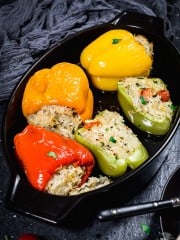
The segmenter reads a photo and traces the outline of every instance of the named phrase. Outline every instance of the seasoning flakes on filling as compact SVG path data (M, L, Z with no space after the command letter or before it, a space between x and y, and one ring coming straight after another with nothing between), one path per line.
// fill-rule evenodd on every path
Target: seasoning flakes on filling
M82 120L78 113L73 109L65 106L51 105L46 105L48 106L43 106L37 113L29 115L27 118L29 124L33 124L34 125L43 127L51 131L56 132L62 135L67 137L74 138L74 133L82 122Z
M163 83L161 79L157 78L148 78L144 77L140 78L134 78L128 77L130 78L126 78L122 81L118 83L123 86L124 86L133 103L134 107L140 112L147 114L150 118L155 119L163 120L163 119L167 118L171 119L173 115L173 110L174 112L172 101L171 102L169 91L167 90L167 86Z
M114 154L116 154L116 158L121 158L121 157L125 158L128 156L129 152L133 152L139 145L140 143L138 139L131 129L126 126L125 126L123 117L116 112L110 112L106 110L96 116L95 122L98 122L97 121L101 123L103 127L100 127L100 124L97 125L92 123L95 120L88 120L88 124L89 126L90 122L93 127L91 127L90 131L85 131L84 133L87 140L88 141L93 143L100 147L109 155L114 156Z
M85 170L85 168L79 166L77 167L72 166L74 165L70 165L57 169L57 170L50 180L46 186L46 191L51 194L68 196L70 195L74 195L90 191L104 186L112 182L111 181L107 176L102 176L96 177L92 176L88 178L88 179L84 184L80 185L81 179L84 174Z

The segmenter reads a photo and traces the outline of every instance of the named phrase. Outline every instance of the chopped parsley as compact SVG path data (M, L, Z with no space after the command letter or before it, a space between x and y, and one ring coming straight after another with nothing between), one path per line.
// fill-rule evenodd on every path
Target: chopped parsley
M177 107L178 106L176 106L172 104L173 105L169 105L170 109L173 111L175 111Z
M141 224L141 227L144 232L148 235L150 235L150 231L151 233L150 228L147 224Z
M55 159L57 159L57 154L55 152L51 151L47 153L47 156L51 157Z
M147 102L143 96L140 96L140 100L143 105L145 105L149 102L148 101Z
M110 142L116 143L117 141L112 135L109 139Z
M116 44L120 42L121 40L122 39L118 39L114 38L116 39L112 39L112 44Z

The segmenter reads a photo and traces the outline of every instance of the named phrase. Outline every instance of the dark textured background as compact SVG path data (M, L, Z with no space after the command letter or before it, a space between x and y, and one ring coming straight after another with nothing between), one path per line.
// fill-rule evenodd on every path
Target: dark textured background
M162 17L165 22L165 32L166 36L180 52L180 0L171 0L167 1L163 0L138 0L134 1L130 0L113 1L97 0L74 0L69 1L53 0L36 1L30 0L19 0L15 1L11 0L0 0L0 99L0 117L1 122L7 100L13 89L24 73L43 53L59 41L71 34L90 26L111 20L120 12L127 9L131 9L151 15ZM6 192L9 182L9 173L1 150L0 157L0 239L4 240L6 235L11 239L16 239L21 234L25 232L31 232L43 236L48 240L56 240L60 239L67 240L137 240L158 240L162 239L162 234L160 228L158 215L154 214L149 214L133 217L112 222L99 223L96 219L85 226L79 226L79 228L71 228L54 226L8 210L4 206L4 201ZM126 204L132 204L136 203L156 200L160 198L164 186L168 178L172 172L180 163L180 151L179 147L180 143L180 127L163 153L163 157L167 157L160 170L147 187L140 193ZM140 228L143 223L148 225L152 231L149 236Z
M150 15L158 16L164 19L165 23L165 33L168 38L174 41L175 45L178 41L180 36L176 36L180 27L177 23L179 16L179 1L170 0L171 4L167 4L165 0L118 0L54 0L18 0L14 1L12 0L0 1L0 69L0 82L1 86L0 91L1 101L9 96L9 94L25 72L45 51L69 35L93 25L103 23L111 20L119 13L124 10L129 9ZM170 13L170 20L169 18L168 13Z

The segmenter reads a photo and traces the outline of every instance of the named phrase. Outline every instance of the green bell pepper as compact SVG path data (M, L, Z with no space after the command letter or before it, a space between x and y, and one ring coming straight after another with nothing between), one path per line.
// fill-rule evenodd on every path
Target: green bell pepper
M156 117L152 115L147 111L146 110L142 110L144 105L152 104L151 100L147 100L143 95L139 95L139 102L138 104L142 106L142 109L138 108L138 106L134 104L132 97L128 94L129 89L128 88L124 86L123 82L122 81L118 83L118 101L125 115L133 125L134 125L141 130L145 132L149 133L153 135L159 135L157 136L163 135L167 133L171 125L172 118L174 110L175 109L168 95L167 99L164 98L164 100L159 100L162 107L156 103L155 103L157 107L155 110L159 109L158 110L160 115L160 111L163 111L164 116L162 117L156 116L158 117ZM166 85L161 81L163 80L155 78L151 81L156 81L161 84L162 87L163 85L163 90L159 90L159 94L165 93L167 95L166 93L170 94L169 93L166 88ZM153 106L149 105L148 111L153 111ZM157 95L157 94L150 97L152 97L152 101ZM149 87L145 89L149 90ZM167 117L166 115L167 112Z
M134 169L140 166L148 157L148 153L146 149L136 136L131 129L127 127L124 123L121 116L116 112L111 112L107 110L99 113L93 120L89 120L84 126L78 129L75 133L75 139L80 143L86 147L92 152L96 159L99 167L102 172L107 175L111 177L117 177L123 175L127 171L128 167ZM126 134L123 134L125 130Z

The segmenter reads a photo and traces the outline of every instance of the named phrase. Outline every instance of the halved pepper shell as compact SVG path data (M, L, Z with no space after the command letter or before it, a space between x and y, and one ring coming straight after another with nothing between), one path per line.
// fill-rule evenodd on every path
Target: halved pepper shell
M86 138L84 133L88 133L86 132L90 130L85 126L78 129L75 133L75 138L79 143L83 145L91 151L95 157L97 161L99 167L102 172L107 175L111 177L117 177L121 176L127 171L128 167L132 169L135 169L141 165L148 157L148 153L146 149L140 141L139 140L138 147L136 148L128 154L128 157L124 157L121 153L118 159L115 155L107 154L107 152L102 148L104 147L99 146ZM96 124L98 114L93 121L92 119L91 123L90 123L92 127ZM105 139L109 139L111 138L108 134L106 130L103 132L105 135ZM100 114L103 113L102 111ZM121 150L118 151L121 152Z
M171 120L168 118L167 118L162 121L158 119L155 120L151 118L144 113L137 110L135 106L134 106L131 98L127 93L126 89L122 85L118 84L118 89L117 93L118 97L118 101L125 115L133 125L134 125L141 130L147 133L149 133L153 135L159 135L157 136L163 135L167 133L171 125Z
M126 172L128 167L129 167L133 170L140 166L146 159L147 161L148 155L147 151L145 148L142 144L126 159L125 158L119 159L118 160L105 154L101 148L89 142L79 134L78 135L79 129L75 136L77 141L86 147L92 152L96 159L98 163L98 165L101 171L105 174L111 177L117 177L122 176Z

